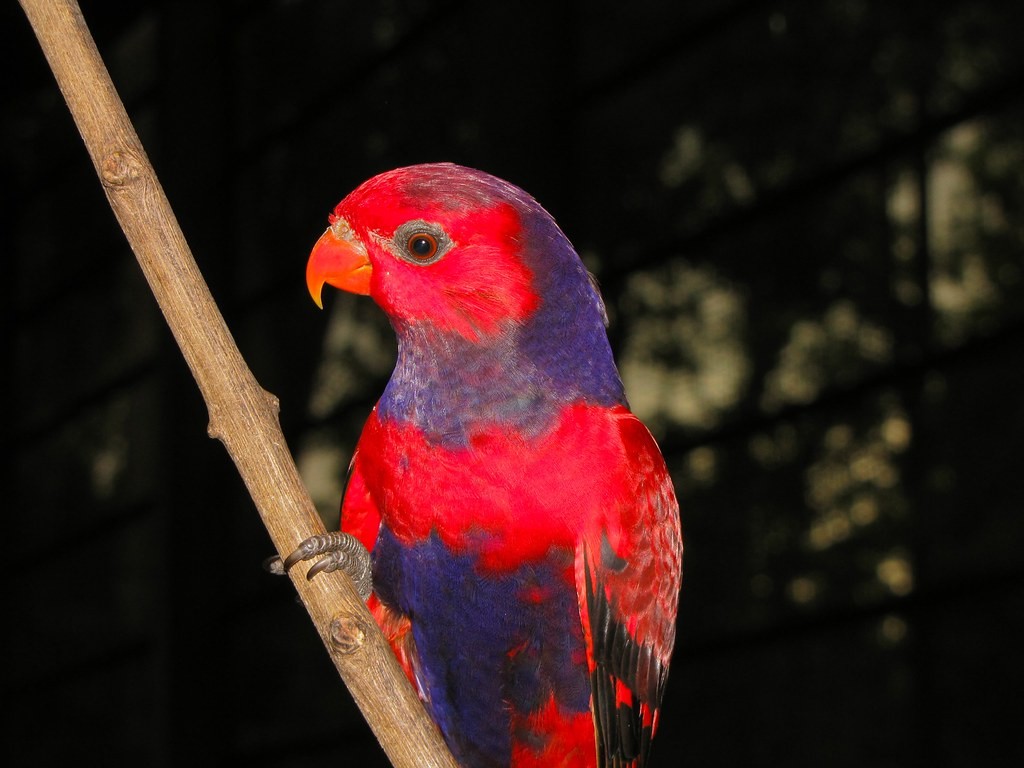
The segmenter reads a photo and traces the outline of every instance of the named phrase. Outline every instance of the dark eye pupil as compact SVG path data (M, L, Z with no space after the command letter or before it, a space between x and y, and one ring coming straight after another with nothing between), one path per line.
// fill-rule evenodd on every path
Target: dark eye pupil
M411 239L410 247L411 251L417 255L422 256L429 256L433 248L433 243L427 237L421 236L417 236Z

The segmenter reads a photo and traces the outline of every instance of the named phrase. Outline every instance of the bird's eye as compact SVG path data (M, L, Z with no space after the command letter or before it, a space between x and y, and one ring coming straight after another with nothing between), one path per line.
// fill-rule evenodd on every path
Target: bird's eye
M438 243L437 239L434 235L427 232L416 232L410 236L407 242L407 249L410 255L419 260L428 261L432 259L437 254L438 248Z
M393 240L396 255L411 263L420 266L429 265L441 259L451 247L452 243L443 229L434 223L417 219L405 222L395 232Z

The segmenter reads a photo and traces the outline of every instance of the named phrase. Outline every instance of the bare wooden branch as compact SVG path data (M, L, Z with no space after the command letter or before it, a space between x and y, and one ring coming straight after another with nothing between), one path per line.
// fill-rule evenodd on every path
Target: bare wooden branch
M170 206L96 48L75 0L19 0L34 30L85 143L109 201L205 399L210 415L209 433L223 442L242 476L278 552L287 555L305 538L324 530L300 478L279 426L277 399L259 386L238 350L194 260ZM340 573L321 574L307 582L304 568L293 568L292 579L338 671L394 766L455 768L455 764L372 619L345 576Z

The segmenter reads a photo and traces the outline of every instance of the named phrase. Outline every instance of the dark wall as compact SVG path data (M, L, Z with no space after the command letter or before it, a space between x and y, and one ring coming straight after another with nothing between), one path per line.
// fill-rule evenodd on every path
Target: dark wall
M370 301L335 295L321 314L305 296L304 261L332 206L365 177L396 165L446 159L482 168L527 188L554 214L600 279L612 316L611 333L629 395L662 444L680 491L687 551L680 637L654 757L661 766L1020 766L1024 754L1016 708L1024 691L1024 363L1024 5L1014 2L669 2L508 4L413 0L364 3L278 2L84 2L82 7L220 307L260 383L281 398L285 432L324 517L335 525L344 470L360 426L391 368L391 332ZM102 765L383 765L383 757L331 667L290 587L259 568L271 545L224 449L206 437L206 411L112 215L28 24L14 2L0 9L4 78L0 141L6 520L3 749L11 766L89 760Z

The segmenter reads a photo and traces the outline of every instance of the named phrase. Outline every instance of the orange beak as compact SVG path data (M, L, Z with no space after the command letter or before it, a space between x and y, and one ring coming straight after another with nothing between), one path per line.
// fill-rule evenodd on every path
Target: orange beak
M322 308L322 288L325 283L350 292L369 296L372 270L365 248L346 226L339 228L335 225L327 229L315 244L307 263L306 278L309 293L318 307ZM339 237L336 230L343 234Z

